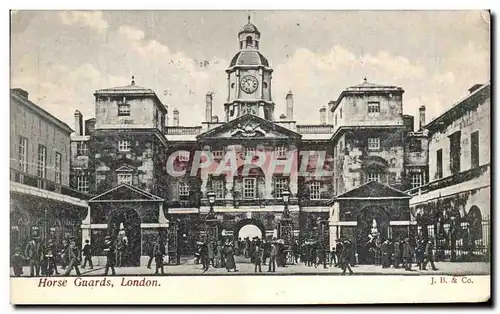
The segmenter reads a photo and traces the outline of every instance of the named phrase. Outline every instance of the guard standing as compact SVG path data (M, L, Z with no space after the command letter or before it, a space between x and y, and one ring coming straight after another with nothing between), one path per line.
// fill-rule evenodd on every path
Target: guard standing
M116 253L114 242L111 238L110 236L106 236L105 239L105 246L104 251L106 255L107 259L106 261L105 272L104 276L107 276L108 274L109 269L111 269L112 275L116 275L115 271Z

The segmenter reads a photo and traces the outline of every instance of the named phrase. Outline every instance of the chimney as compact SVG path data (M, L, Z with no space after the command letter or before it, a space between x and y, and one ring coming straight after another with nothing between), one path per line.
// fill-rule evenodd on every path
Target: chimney
M173 111L173 126L179 126L179 113L178 109L175 108Z
M83 117L80 111L78 110L76 110L74 114L74 123L75 131L76 135L83 135Z
M293 95L291 91L290 90L286 96L286 118L289 120L293 120Z
M320 113L320 124L324 125L327 124L326 117L326 107L323 106L319 111Z
M328 122L329 124L333 124L334 122L334 115L333 110L332 110L335 103L334 101L329 101L328 104Z
M214 123L218 123L219 121L219 120L218 116L212 116L211 122Z
M207 122L211 122L212 120L212 92L211 94L210 92L206 94L206 106L205 121Z
M423 129L425 125L425 112L426 108L423 104L419 109L419 130L423 130Z

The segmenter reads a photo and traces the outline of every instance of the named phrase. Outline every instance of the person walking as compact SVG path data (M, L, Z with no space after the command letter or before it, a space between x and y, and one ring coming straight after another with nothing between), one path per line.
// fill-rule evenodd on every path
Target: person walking
M57 276L59 273L57 267L55 258L57 254L56 249L54 245L52 240L49 240L47 244L44 249L44 259L45 257L44 266L44 274L47 276L51 276L54 272Z
M342 241L339 239L337 239L337 242L335 248L335 254L337 258L336 259L336 265L334 266L340 267L340 261L342 253L343 247Z
M112 276L116 275L115 269L116 257L116 250L114 242L110 236L106 236L105 239L105 245L104 252L106 255L106 261L104 277L108 275L108 272L111 268Z
M161 270L161 275L164 275L164 262L163 264L164 251L162 247L160 238L158 238L153 247L153 255L155 259L155 275L158 275L158 271Z
M351 258L352 252L351 254L352 247L349 241L347 240L343 242L343 247L340 260L340 264L343 271L341 275L345 275L347 268L349 271L349 275L350 275L354 274L351 268Z
M270 257L271 248L271 244L268 240L264 240L263 243L263 265L267 265L266 264L267 259Z
M215 250L214 268L218 268L222 267L222 256L223 254L222 249L222 245L220 241L217 241L217 244Z
M416 255L416 261L420 271L421 270L424 269L423 268L425 252L426 244L427 244L425 240L423 238L419 240L417 244Z
M269 263L268 272L275 272L276 270L276 260L278 256L279 252L278 246L276 242L273 242L271 246L270 258Z
M389 255L389 242L390 241L386 240L381 244L381 260L382 268L387 268L390 266Z
M399 240L396 239L393 245L393 265L395 269L398 268L401 263L401 249L400 245Z
M410 242L409 238L406 238L404 243L403 246L403 264L406 271L411 271L413 252L413 250L410 244Z
M42 245L39 240L39 238L35 236L28 243L25 250L25 257L28 259L30 268L30 278L35 276L39 278L40 274L41 263L43 258L43 249Z
M67 268L64 274L65 276L69 276L74 267L77 276L81 275L79 268L79 266L81 259L81 254L80 249L76 245L75 240L70 240L70 244L68 252L69 263Z
M261 263L262 262L263 250L260 244L256 244L254 252L254 263L255 267L254 268L254 272L257 272L257 267L259 270L259 272L262 272Z
M68 262L67 253L69 245L67 240L65 238L62 242L62 246L59 251L58 255L61 263L61 269L64 270L66 269Z
M236 263L234 257L234 250L233 245L229 242L227 242L225 248L225 266L228 272L230 272L230 270L234 270L234 272L237 272Z
M319 242L317 247L318 261L318 265L323 265L323 268L327 268L326 261L326 251L325 246L322 241L320 242Z
M22 255L21 254L21 249L18 247L17 246L11 259L11 263L15 277L19 277L23 275L23 265L24 259Z
M422 269L425 270L426 270L427 263L430 263L432 271L433 270L439 270L435 267L434 260L434 254L433 249L434 251L434 246L432 242L432 238L430 238L427 242L425 249L425 261L424 261Z
M207 251L208 265L210 265L214 266L214 245L212 240L209 240L207 243Z
M82 265L82 269L84 269L86 266L88 261L89 267L91 269L93 269L92 254L92 249L90 243L90 242L88 239L84 241L86 243L83 249L83 251L84 261Z
M208 250L207 242L203 242L201 245L200 250L200 257L202 264L202 269L204 272L208 270L209 269L209 265Z

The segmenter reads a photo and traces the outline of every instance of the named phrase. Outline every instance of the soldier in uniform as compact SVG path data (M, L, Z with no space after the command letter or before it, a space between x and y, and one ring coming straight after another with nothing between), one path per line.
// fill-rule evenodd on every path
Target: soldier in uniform
M109 269L111 269L112 273L112 275L116 275L115 271L116 253L114 242L111 238L110 236L106 236L105 239L105 246L104 251L106 255L107 259L106 260L105 272L104 276L107 276L108 274Z

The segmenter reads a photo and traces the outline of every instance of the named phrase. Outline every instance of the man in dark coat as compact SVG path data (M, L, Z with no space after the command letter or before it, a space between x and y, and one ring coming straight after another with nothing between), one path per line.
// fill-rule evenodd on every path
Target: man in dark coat
M254 250L254 256L253 258L255 267L254 268L254 272L257 272L257 267L259 270L259 272L262 272L261 264L263 252L263 249L262 249L260 244L258 243L257 243Z
M203 271L207 271L209 267L208 246L207 248L207 242L205 242L201 244L200 251L200 258L202 262L202 267Z
M389 257L389 244L388 240L387 240L383 242L381 246L382 260L382 268L388 268L390 264Z
M426 242L424 239L420 239L417 243L416 256L416 261L420 271L421 269L422 271L423 267L425 252Z
M86 243L84 247L82 252L84 257L84 261L82 267L83 268L85 268L88 262L90 269L93 269L92 254L92 249L90 243L90 242L88 239L84 242Z
M319 242L317 246L318 261L318 265L319 265L323 264L323 268L327 268L326 261L326 250L324 245L323 242ZM317 268L317 265L316 266Z
M394 243L394 268L399 268L399 266L401 263L401 249L400 244L398 240L397 239Z
M425 252L425 261L422 268L424 270L426 270L427 263L430 263L432 270L437 270L434 263L434 254L433 249L434 251L434 246L432 242L432 239L429 239L426 245Z
M266 265L266 261L270 256L271 248L271 244L268 240L264 240L263 243L263 265Z
M23 273L23 265L24 259L22 255L21 254L21 250L18 246L15 250L14 254L11 259L11 265L13 269L14 273L14 274L16 277L20 277Z
M161 274L164 275L164 265L163 261L164 251L162 247L162 242L161 244L160 238L158 238L153 247L153 255L155 259L155 273L153 274L157 275L159 269L161 270Z
M413 248L411 247L409 238L406 238L404 243L403 246L403 263L406 271L410 271L411 270L413 254Z
M54 271L55 274L59 274L57 267L55 257L56 259L57 251L55 245L54 245L52 240L49 240L47 244L44 249L44 254L45 260L44 265L45 275L50 276L51 276Z
M78 269L81 259L81 254L80 250L76 244L75 240L71 240L68 252L69 263L64 275L66 276L70 275L70 274L73 269L74 268L77 275L80 276L80 272L79 267Z
M111 238L110 236L106 236L105 239L105 243L104 254L105 252L107 258L106 261L105 272L104 276L107 276L108 274L109 269L111 269L112 273L113 276L117 274L115 272L116 254L116 250L114 242Z
M343 247L342 241L338 239L337 238L337 242L335 248L336 261L335 266L340 267L340 261L342 253Z
M343 271L341 275L345 275L347 269L349 270L349 274L352 276L353 272L351 268L351 258L352 252L351 254L352 247L350 242L346 240L347 241L344 241L341 255L340 260L340 264Z
M276 260L278 256L279 252L278 244L275 242L273 242L271 247L270 258L269 263L268 272L275 272L276 270Z
M35 277L33 276L40 277L40 270L41 264L43 257L43 248L40 242L38 237L34 237L27 245L25 251L25 257L29 260L30 272L30 277Z

